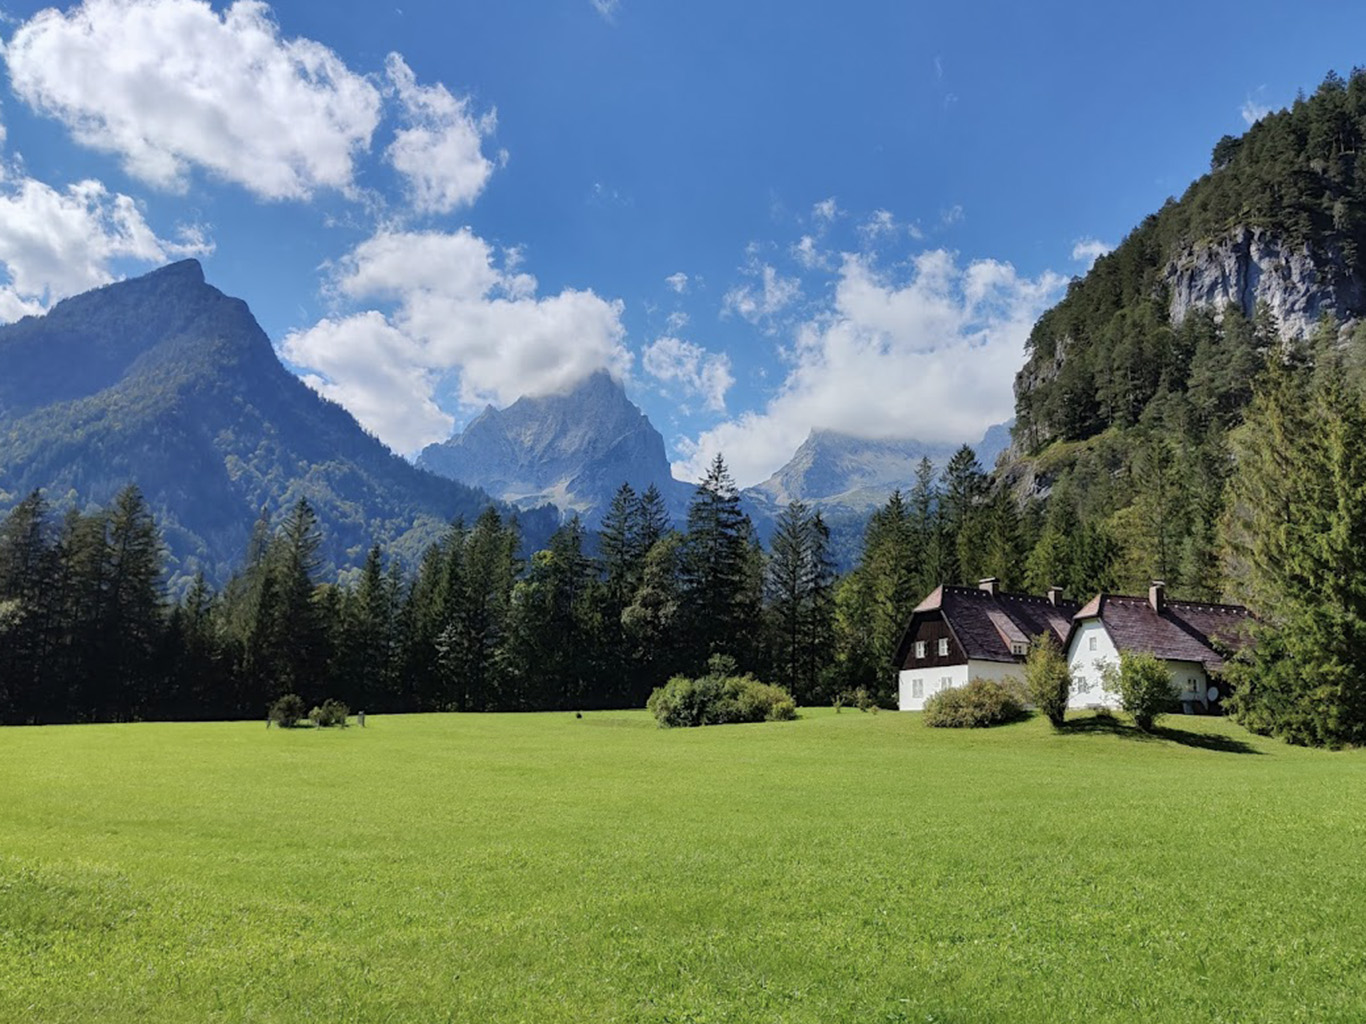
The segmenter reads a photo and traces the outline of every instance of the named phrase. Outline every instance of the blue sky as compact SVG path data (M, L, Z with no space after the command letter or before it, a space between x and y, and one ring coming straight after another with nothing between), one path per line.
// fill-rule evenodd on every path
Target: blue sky
M6 84L0 98L0 319L40 311L62 296L192 254L203 260L210 283L247 300L288 363L402 453L449 435L486 404L564 388L596 368L613 369L665 436L679 476L692 474L720 449L743 484L758 482L784 462L813 426L868 436L970 441L1011 414L1010 385L1031 323L1093 257L1205 169L1213 142L1362 60L1366 7L1348 3L975 4L557 0L537 3L197 3L192 0L94 0L61 10L4 2Z

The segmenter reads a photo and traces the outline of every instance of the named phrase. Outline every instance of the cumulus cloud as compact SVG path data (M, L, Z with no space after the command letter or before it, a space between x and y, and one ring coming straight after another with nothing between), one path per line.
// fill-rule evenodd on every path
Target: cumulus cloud
M113 262L122 259L152 263L208 253L213 249L199 228L186 229L176 241L160 238L147 223L141 209L130 196L111 192L98 180L83 180L60 190L33 178L20 176L0 182L0 260L9 280L0 286L0 320L7 321L43 312L56 300L114 281Z
M765 323L792 304L801 294L800 282L793 278L784 277L772 265L752 260L745 272L756 280L752 283L740 285L727 292L723 299L722 313L733 313L754 324Z
M831 196L814 204L812 210L812 218L823 226L832 222L840 212L837 205L835 197Z
M14 93L33 107L61 120L80 143L118 155L130 174L162 188L184 189L192 166L270 199L304 199L320 188L346 189L353 184L356 154L367 150L381 114L381 94L368 79L351 71L334 51L310 39L283 40L266 4L254 0L238 0L218 14L203 0L89 0L65 12L45 9L17 29L4 49Z
M1098 258L1109 253L1114 249L1114 245L1089 237L1078 239L1074 244L1071 253L1072 260L1083 264L1088 271Z
M470 114L468 100L453 96L443 85L418 86L414 74L399 54L391 53L386 62L386 72L398 98L405 127L398 131L386 154L391 165L406 178L414 207L423 213L447 213L474 200L482 191L494 168L482 151L482 140L496 128L496 113L491 112L477 119Z
M687 292L689 284L689 278L687 274L682 272L677 272L665 278L666 283L676 294L683 294Z
M498 266L492 247L467 229L453 233L384 231L360 244L334 267L331 289L339 302L373 307L290 333L281 345L285 357L308 371L312 385L353 412L361 423L397 450L405 453L448 436L452 418L441 410L436 393L438 383L454 378L458 402L468 409L490 402L506 405L521 395L560 392L599 368L624 376L631 362L623 343L622 303L604 300L591 291L568 290L540 298L536 278L507 265Z
M682 445L685 457L674 466L676 475L697 480L715 454L723 452L738 482L747 485L760 481L785 462L813 426L871 438L919 438L926 441L957 441L976 437L988 425L1009 418L1013 404L1011 380L1023 357L1024 343L1035 320L1060 294L1066 279L1050 272L1035 278L1022 277L1009 263L981 259L962 266L953 253L940 250L920 254L900 279L881 272L867 256L846 255L837 278L832 306L798 328L785 381L763 408L722 423Z
M710 353L697 345L674 336L664 336L647 346L642 353L642 364L646 372L660 381L680 384L688 393L704 399L709 410L725 411L725 395L734 382L729 356Z

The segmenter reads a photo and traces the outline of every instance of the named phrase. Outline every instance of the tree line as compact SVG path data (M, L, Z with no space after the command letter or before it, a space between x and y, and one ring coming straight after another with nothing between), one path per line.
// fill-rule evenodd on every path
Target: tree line
M361 569L325 579L323 534L309 502L299 499L273 528L265 514L256 523L241 567L218 592L198 576L179 600L167 599L158 526L137 488L128 486L108 509L53 514L41 492L22 500L0 524L0 719L8 723L255 717L282 694L296 693L309 705L331 698L374 712L642 708L651 692L675 675L701 676L715 654L733 658L738 670L785 687L800 704L825 703L854 690L890 706L896 701L891 659L911 609L939 582L989 573L1011 579L1035 530L964 445L941 474L925 459L908 494L897 492L871 516L857 568L838 578L826 525L818 512L797 501L785 508L764 551L720 456L699 485L682 529L673 529L660 492L620 487L595 534L574 517L555 532L543 549L522 560L517 522L489 507L472 524L458 519L412 568L373 545Z

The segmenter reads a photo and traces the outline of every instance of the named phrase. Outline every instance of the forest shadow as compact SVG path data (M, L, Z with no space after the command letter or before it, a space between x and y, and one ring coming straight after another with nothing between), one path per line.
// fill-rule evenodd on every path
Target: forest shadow
M1064 725L1062 732L1081 735L1103 733L1141 742L1165 740L1189 747L1223 753L1261 755L1263 751L1258 750L1243 740L1223 735L1193 732L1158 724L1150 733L1144 733L1131 724L1112 715L1097 714L1086 718L1070 719Z

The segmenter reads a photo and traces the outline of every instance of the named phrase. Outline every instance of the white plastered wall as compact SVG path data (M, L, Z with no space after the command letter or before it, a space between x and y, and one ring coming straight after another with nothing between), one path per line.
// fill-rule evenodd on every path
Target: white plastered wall
M1098 619L1088 619L1080 625L1073 636L1068 653L1068 661L1073 683L1068 705L1069 709L1079 709L1103 707L1114 709L1120 706L1118 693L1104 689L1103 668L1109 664L1118 665L1119 654L1109 634ZM1207 703L1208 676L1199 662L1167 660L1166 664L1172 675L1174 697L1185 703Z
M944 689L963 686L971 679L978 678L999 681L1008 678L1021 676L1022 666L1016 663L971 660L968 664L910 669L899 672L899 709L905 711L923 711L926 699ZM916 681L920 684L917 692Z

